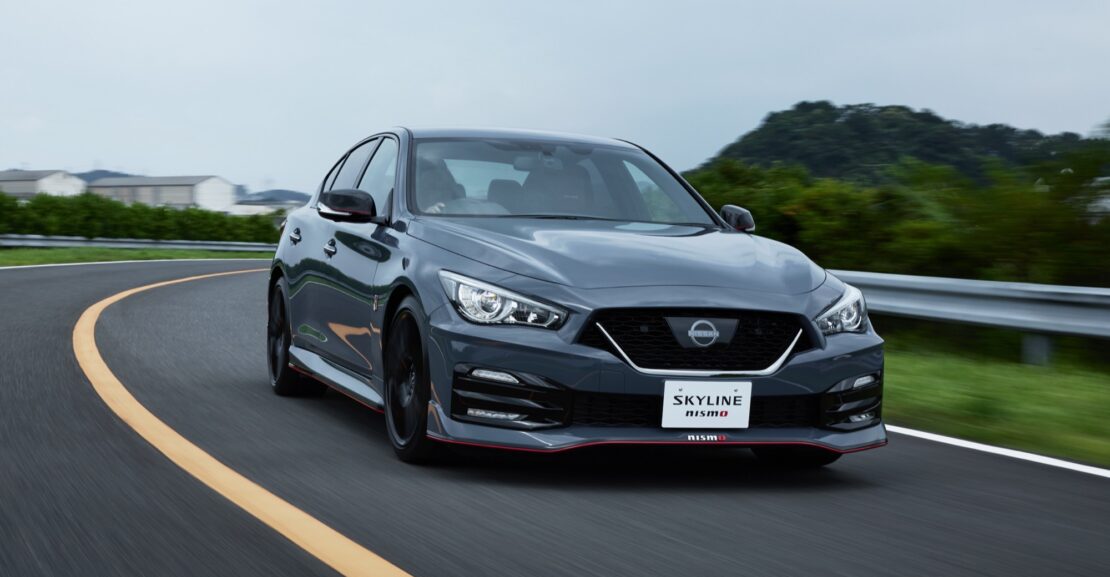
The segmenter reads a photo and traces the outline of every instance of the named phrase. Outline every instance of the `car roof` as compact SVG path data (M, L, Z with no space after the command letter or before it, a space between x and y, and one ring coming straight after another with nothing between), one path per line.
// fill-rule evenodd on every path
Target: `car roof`
M488 139L505 139L588 144L611 146L626 148L635 148L633 144L617 139L567 133L514 129L476 128L414 128L402 127L411 133L414 138L419 139L459 138Z

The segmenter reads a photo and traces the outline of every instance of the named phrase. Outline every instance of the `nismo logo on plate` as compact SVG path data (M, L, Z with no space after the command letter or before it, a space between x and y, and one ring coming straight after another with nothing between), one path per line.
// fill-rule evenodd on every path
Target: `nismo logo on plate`
M727 440L727 436L723 434L686 434L686 441L695 441L702 442L706 441L711 442L719 442Z

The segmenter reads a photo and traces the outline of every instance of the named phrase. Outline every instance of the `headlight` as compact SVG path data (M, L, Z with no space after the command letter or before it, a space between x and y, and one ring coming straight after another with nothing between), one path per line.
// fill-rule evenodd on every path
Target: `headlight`
M860 290L850 285L846 285L846 290L840 299L815 319L816 324L824 334L829 335L844 332L863 332L867 325L867 314L865 300Z
M440 279L448 297L462 316L469 321L482 324L514 324L556 329L562 324L567 315L566 311L550 305L543 304L508 290L447 271L439 271Z

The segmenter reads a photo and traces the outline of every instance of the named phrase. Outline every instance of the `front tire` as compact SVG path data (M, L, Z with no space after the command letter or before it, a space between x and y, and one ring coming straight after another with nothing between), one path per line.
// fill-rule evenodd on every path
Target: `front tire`
M398 459L410 463L425 463L434 459L437 446L426 434L430 393L430 380L425 346L426 338L425 330L426 320L422 307L416 299L410 296L403 300L389 325L385 353L385 412L387 433Z
M269 311L267 327L267 358L272 389L279 396L319 396L324 394L326 385L297 373L289 365L289 350L292 341L287 312L286 289L284 279L280 279L272 288L270 296Z
M774 467L798 469L815 469L831 464L840 458L841 454L829 450L807 446L764 446L760 447L753 447L752 450L760 461Z

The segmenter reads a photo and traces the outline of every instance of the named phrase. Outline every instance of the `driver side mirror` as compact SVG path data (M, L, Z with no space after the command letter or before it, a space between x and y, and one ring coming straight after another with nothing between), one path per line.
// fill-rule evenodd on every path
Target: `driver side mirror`
M318 200L317 207L318 212L321 216L330 220L344 222L373 222L381 224L385 219L378 217L374 201L371 195L364 191L356 189L341 189L322 192Z
M755 230L755 226L754 219L750 211L741 207L734 205L724 205L720 210L720 214L727 224L740 231L747 232L751 232Z

